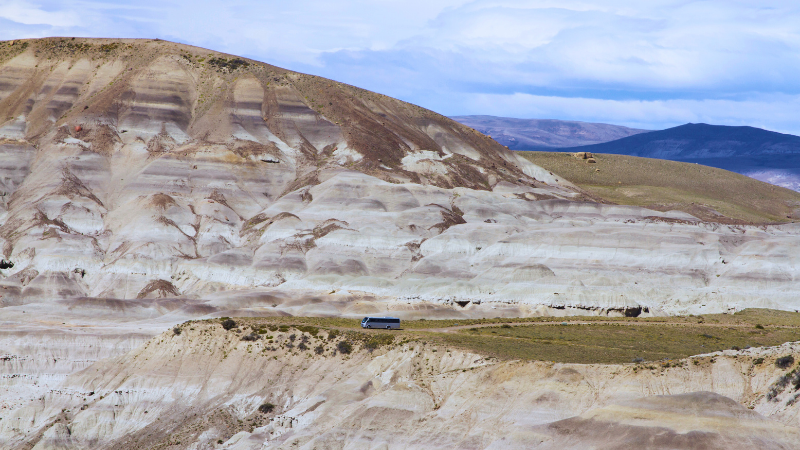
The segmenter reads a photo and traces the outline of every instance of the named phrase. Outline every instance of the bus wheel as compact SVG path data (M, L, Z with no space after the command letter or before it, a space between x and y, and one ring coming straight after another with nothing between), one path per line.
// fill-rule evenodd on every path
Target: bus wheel
M392 326L388 326L387 324L386 328L387 330L392 328L390 327Z
M366 328L369 329L372 327L369 325L367 325Z

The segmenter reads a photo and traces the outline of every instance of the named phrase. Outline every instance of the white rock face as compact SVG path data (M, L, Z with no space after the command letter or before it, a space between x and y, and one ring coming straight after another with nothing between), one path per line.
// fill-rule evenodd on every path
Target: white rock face
M330 169L320 172L323 182L288 193L272 202L242 185L174 178L186 163L166 156L147 163L138 174L126 175L131 186L103 201L88 186L105 184L96 170L83 169L86 181L66 169L55 179L19 173L29 165L7 169L7 180L19 179L6 220L8 258L15 266L5 270L3 306L21 305L56 298L105 297L132 299L149 295L147 286L158 281L163 288L154 294L203 299L209 292L279 286L281 290L358 291L389 298L414 298L438 304L461 302L581 308L602 311L645 308L652 314L705 313L756 307L800 310L800 302L794 294L798 276L797 247L800 231L797 225L748 227L701 223L682 213L663 213L638 208L559 200L528 201L509 194L464 188L446 189L409 183L393 184L353 170ZM237 166L213 169L238 180ZM173 167L164 182L151 179L157 172ZM33 165L53 163L38 155ZM59 193L71 189L78 194Z
M304 312L358 315L368 310L328 296L342 290L375 303L377 309L413 315L415 305L428 305L455 315L490 315L498 309L519 313L677 314L731 311L753 306L797 310L799 226L731 226L703 223L688 214L586 202L577 188L470 129L428 111L352 87L200 49L158 41L66 40L31 40L22 53L9 51L0 68L0 118L0 188L3 192L0 219L4 258L15 265L0 270L0 307L11 308L86 298L120 299L181 298L200 316L228 311L241 295L291 297L321 295L332 301ZM298 312L298 307L268 300L250 313Z

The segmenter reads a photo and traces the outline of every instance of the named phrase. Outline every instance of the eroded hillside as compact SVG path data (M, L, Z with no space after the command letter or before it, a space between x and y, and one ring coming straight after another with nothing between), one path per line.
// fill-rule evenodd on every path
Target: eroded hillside
M471 316L530 315L566 312L669 314L683 312L717 312L757 306L796 310L797 255L788 250L798 243L797 224L758 226L705 222L688 213L598 203L579 188L506 149L476 131L427 110L351 86L237 57L163 41L50 38L0 43L0 153L2 178L2 304L8 317L22 317L24 309L58 320L66 309L73 318L82 307L110 317L171 314L174 321L214 314L359 314L392 310L407 314L429 314L431 309Z
M369 334L308 326L245 322L226 330L221 320L189 322L160 335L121 357L99 361L67 378L63 384L5 413L0 424L0 441L4 448L192 448L269 449L452 448L490 449L523 448L619 448L649 442L653 449L698 447L712 449L795 449L800 440L794 366L778 367L778 358L800 358L796 346L729 351L670 362L617 365L588 365L541 362L504 361L414 338L373 331Z

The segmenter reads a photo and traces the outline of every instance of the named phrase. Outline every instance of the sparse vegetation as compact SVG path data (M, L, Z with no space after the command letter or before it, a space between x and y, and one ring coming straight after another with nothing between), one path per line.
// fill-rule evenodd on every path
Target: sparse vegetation
M266 338L264 351L275 351L281 348L292 350L313 350L312 354L325 355L325 344L317 340L333 343L333 352L347 354L359 348L368 351L384 348L394 348L409 342L426 342L446 348L459 348L502 359L537 360L580 363L625 363L651 361L675 361L689 356L737 348L741 349L776 345L797 340L800 329L800 313L759 309L751 309L732 314L705 315L701 321L696 316L676 317L613 317L593 316L571 317L537 317L508 319L408 320L403 322L403 330L388 332L378 330L362 331L358 320L339 318L283 317L236 319L240 327L252 329L252 334ZM691 361L695 365L712 361L703 358ZM445 334L438 330L449 327L459 327ZM755 324L767 324L763 330L753 330ZM275 336L266 336L266 329L278 332ZM753 365L764 364L763 360L755 359ZM660 367L675 367L675 363L665 366L659 362Z
M261 337L257 332L253 332L251 333L246 335L242 337L243 342L244 341L255 341L261 339Z
M213 57L208 60L208 64L213 67L220 71L229 73L250 65L248 62L240 58L233 58L229 59L222 57Z
M296 327L299 331L310 334L311 335L316 337L319 332L319 328L312 326L300 325Z
M173 330L173 334L177 336L181 334L182 330L180 327L174 327Z
M394 340L394 336L387 334L383 333L370 336L364 345L364 348L371 352L383 346L392 344Z
M766 396L767 399L771 401L777 401L778 396L785 391L786 387L791 385L795 391L800 390L800 370L796 369L789 372L780 377L776 382L771 385Z
M118 48L119 48L120 44L120 43L116 42L112 42L114 43L103 44L98 47L99 51L107 54L112 52Z
M273 404L268 402L263 404L258 407L258 411L263 414L268 414L274 411L274 410L276 406Z
M353 348L352 344L345 340L343 340L338 343L336 348L340 353L345 354L349 354L352 352Z
M233 320L229 318L223 318L221 324L224 330L230 330L236 327L237 327L237 323Z
M795 360L793 356L789 355L788 355L776 359L775 364L776 367L782 369L786 369L790 367L794 364Z
M788 221L787 215L793 214L793 205L800 201L800 193L770 185L736 173L695 164L620 155L601 154L596 156L596 163L590 164L565 152L519 152L519 155L581 187L596 199L626 205L641 206L661 211L672 210L681 210L704 220L727 223L764 223Z
M553 324L545 324L525 326L521 325L512 328L490 327L479 328L475 331L442 334L436 337L444 343L474 350L504 359L544 360L581 363L624 363L639 358L651 361L666 359L679 359L693 355L723 350L735 345L740 347L774 345L796 339L797 329L780 329L762 336L753 336L744 328L714 328L715 337L703 332L706 327L702 325L684 325L620 324L608 323L564 326Z

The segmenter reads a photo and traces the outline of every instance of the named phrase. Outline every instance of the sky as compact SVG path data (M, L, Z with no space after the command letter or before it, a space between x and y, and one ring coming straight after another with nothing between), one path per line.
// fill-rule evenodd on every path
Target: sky
M689 122L753 126L800 135L800 1L584 0L322 0L200 1L139 0L135 2L63 0L56 1L0 0L0 40L52 36L159 38L209 48L348 83L408 101L447 115L485 114L521 118L545 118L609 123L647 129L661 129Z

